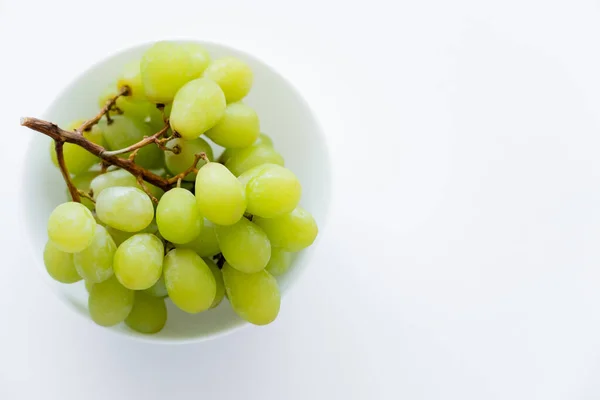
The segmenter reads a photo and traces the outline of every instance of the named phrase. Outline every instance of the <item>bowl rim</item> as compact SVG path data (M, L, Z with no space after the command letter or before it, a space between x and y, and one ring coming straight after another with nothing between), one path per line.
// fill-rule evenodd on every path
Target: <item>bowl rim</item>
M263 59L237 47L224 42L186 38L171 38L159 40L136 42L120 48L110 54L97 58L84 69L73 77L64 87L55 94L50 102L41 114L42 118L49 119L53 104L71 90L79 80L83 78L101 64L114 57L127 54L133 50L152 46L155 43L164 41L184 43L194 43L222 48L231 51L260 64L271 74L275 75L285 83L293 94L306 109L313 119L317 135L322 142L324 153L323 163L326 179L323 214L319 222L319 233L316 240L310 247L310 252L305 257L303 261L304 266L297 271L295 277L281 294L281 300L290 293L304 275L321 241L329 220L329 211L332 201L332 165L329 141L318 115L308 102L294 83ZM71 312L95 327L111 335L122 337L139 342L166 345L180 345L204 342L229 335L253 324L240 318L228 328L205 334L199 337L175 338L167 338L144 334L131 330L121 330L114 327L99 327L89 318L85 318L82 312L60 293L55 284L45 272L45 268L34 268L47 286L54 294ZM25 185L21 185L20 196L22 200L20 210L21 217L25 222L30 220L25 206L27 193ZM26 228L23 231L33 263L37 263L34 254L38 251L34 246ZM29 153L37 137L33 134L26 143L26 154ZM30 167L26 164L21 173L22 179L27 176ZM29 226L29 222L24 225Z

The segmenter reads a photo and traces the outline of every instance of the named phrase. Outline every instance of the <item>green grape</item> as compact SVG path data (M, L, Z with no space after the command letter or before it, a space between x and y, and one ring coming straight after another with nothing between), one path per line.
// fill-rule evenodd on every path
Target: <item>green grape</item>
M270 259L271 253L271 244L265 232L259 227L245 218L242 218L235 224L228 226L217 226L215 229L221 251L227 262L233 267L245 273L253 273L264 269Z
M238 179L245 185L245 190L247 202L247 212L256 216L267 218L271 218L291 212L297 206L301 196L301 186L295 175L288 169L275 164L264 164L246 171L240 175Z
M167 318L167 310L164 300L161 298L151 296L143 292L135 292L135 296L132 310L131 311L125 320L126 325L130 328L140 333L151 334L159 332L165 325Z
M99 219L104 223L119 230L127 232L137 232L147 227L152 221L154 217L154 209L153 204L147 194L138 188L117 186L107 188L101 191L96 200L96 212Z
M154 219L147 227L137 232L126 232L113 228L109 226L105 226L107 231L113 239L117 247L126 240L137 233L148 233L155 234L158 232L158 228Z
M156 219L159 230L163 238L173 243L186 243L196 238L201 232L203 225L203 218L199 213L197 207L196 200L193 194L187 190L180 188L173 188L164 194L158 204L156 211Z
M51 214L48 221L47 229L49 238L59 250L70 253L75 253L83 250L92 242L96 227L96 222L90 210L81 204L76 202L66 202L56 207Z
M97 199L99 194L105 189L109 187L136 187L141 189L141 186L135 177L128 171L121 169L117 169L97 176L90 182L90 188L92 189L95 199ZM145 183L152 195L159 199L163 196L163 190L149 183Z
M277 281L270 273L265 270L250 274L243 273L225 263L222 270L226 293L234 311L242 318L247 321L256 325L265 325L275 320L279 312L281 299Z
M100 161L97 157L83 148L75 144L69 143L65 143L63 146L63 156L68 170L71 174L78 175L88 170L93 165ZM97 144L102 145L104 144L103 132L99 129L93 129L89 131L83 132L83 136L87 139ZM51 141L50 152L52 161L55 166L59 167L58 159L56 154L54 141ZM79 120L67 125L66 130L75 130L85 121Z
M163 264L164 248L162 241L154 235L145 233L141 234L137 234L128 239L118 247L114 257L113 266L114 272L120 283L127 288L134 290L141 290L150 288L158 281L162 273Z
M144 137L149 136L155 133L151 127L139 120L122 115L115 115L110 117L112 122L109 124L105 118L101 119L97 126L104 132L104 136L109 150L120 150L141 141ZM163 161L162 151L156 146L145 146L140 149L137 154L135 159L136 163L145 168L152 168L160 165ZM126 153L120 156L127 158L130 153Z
M128 97L144 99L145 97L144 89L141 78L140 69L140 60L135 60L126 64L123 69L117 81L117 86L119 90L126 86L129 88Z
M113 326L125 320L133 308L134 298L134 292L122 286L114 276L103 282L94 284L91 288L88 300L88 307L92 320L99 325L104 326Z
M92 286L93 287L96 284L91 282L85 281L84 280L85 287L87 292L90 293L91 293Z
M218 306L221 302L225 294L225 289L224 285L223 278L221 271L215 263L211 260L207 258L202 258L210 269L215 279L216 287L216 292L215 297L212 304L211 304L210 308L214 308Z
M254 109L242 103L232 103L227 105L224 115L219 122L205 133L212 141L221 146L228 148L244 148L252 145L258 139L260 132L259 118Z
M225 165L235 176L239 176L244 172L256 166L268 163L284 166L284 162L283 157L272 147L264 144L262 145L255 145L242 149L236 152L226 161Z
M86 171L88 172L83 172L76 176L71 179L76 188L85 192L88 192L90 189L90 185L92 180L99 175L99 171ZM94 210L95 206L93 202L86 198L81 197L81 204L82 204L92 211ZM66 192L68 201L72 199L69 191L67 187Z
M90 245L80 252L73 255L73 260L78 273L82 278L89 282L98 283L110 278L113 274L113 259L117 246L112 238L103 226L98 224L96 227L94 237Z
M43 257L45 266L48 273L53 279L59 282L68 284L76 282L82 279L80 275L78 274L73 261L73 254L64 252L58 249L51 241L47 241L44 250Z
M244 62L233 57L227 57L215 60L208 66L203 76L213 80L219 85L225 94L228 103L239 101L248 94L252 86L253 80L253 73L249 66Z
M182 44L165 41L156 43L143 54L140 65L142 82L146 96L151 102L164 104L172 102L179 89L188 82L201 76L210 60L207 53L198 45L190 44Z
M215 229L215 225L204 217L204 225L198 237L187 243L181 244L177 244L176 247L183 248L188 248L193 250L202 257L210 257L219 253L220 249L216 235Z
M180 134L184 139L189 140L195 139L212 127L223 117L226 106L225 96L219 86L209 79L199 78L186 83L177 93L174 98L170 117L170 124L172 129Z
M204 139L200 138L189 140L185 140L180 138L176 138L169 141L166 145L167 148L172 149L177 145L180 151L176 154L170 151L165 151L165 164L168 170L174 175L176 175L188 169L193 163L195 155L204 152L207 156L209 160L213 160L213 152L211 147ZM191 172L184 177L183 179L187 181L194 181L197 173ZM196 165L198 169L207 163L203 160L199 160Z
M290 253L278 248L272 248L271 253L271 257L265 269L274 276L279 276L284 274L288 269L291 263L291 253Z
M144 100L138 100L125 97L120 97L116 103L117 107L122 111L124 116L134 119L149 127L152 132L153 133L157 132L163 128L165 124L161 113L158 109L155 104Z
M114 84L111 84L101 91L97 104L100 109L104 107L107 103L110 100L118 94L118 90Z
M296 252L310 246L314 241L318 232L317 224L311 214L307 211L297 206L291 213L286 214L273 218L265 218L254 216L253 221L265 231L270 240L272 246L277 247L290 252Z
M226 148L220 156L218 161L223 164L224 164L233 156L241 151L243 149L233 148ZM271 138L264 133L260 133L256 141L252 144L253 146L264 145L268 146L273 148L273 143Z
M235 223L241 219L246 207L246 203L243 185L222 165L213 161L200 168L196 178L195 193L199 212L212 222L219 225L230 225Z
M213 274L203 259L190 249L178 248L172 250L165 256L164 265L164 276L165 282L169 296L173 303L182 310L188 313L197 313L205 310L211 307L215 298L216 292L216 282Z
M168 294L163 275L159 278L159 279L154 285L147 289L145 289L145 292L152 296L156 297L163 298L168 296Z

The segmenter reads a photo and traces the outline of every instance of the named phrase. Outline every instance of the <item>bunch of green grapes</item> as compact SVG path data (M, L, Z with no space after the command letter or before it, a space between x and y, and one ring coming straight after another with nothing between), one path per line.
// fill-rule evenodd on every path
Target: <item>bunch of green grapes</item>
M213 60L201 45L187 43L159 42L147 50L141 59L127 64L113 85L100 95L99 105L103 105L127 86L127 95L118 97L114 109L83 135L111 151L125 148L160 130L168 123L170 130L159 146L152 143L140 148L133 159L136 164L176 183L167 191L139 180L128 171L117 168L99 168L99 159L73 143L64 145L65 162L75 186L89 195L80 202L68 201L55 208L48 220L48 241L44 250L44 262L49 275L60 283L71 284L83 280L89 293L89 312L93 321L104 327L122 323L139 332L149 334L159 332L167 321L166 300L189 314L209 312L226 298L235 312L243 319L259 326L274 321L280 310L280 295L277 278L288 271L294 254L311 245L318 234L317 224L309 212L300 207L301 185L294 173L285 167L283 157L275 150L272 139L260 131L259 117L252 107L242 102L252 87L253 73L244 61L230 57ZM219 159L213 159L213 148L223 148ZM77 129L81 121L70 124L69 129ZM59 165L53 148L53 160Z

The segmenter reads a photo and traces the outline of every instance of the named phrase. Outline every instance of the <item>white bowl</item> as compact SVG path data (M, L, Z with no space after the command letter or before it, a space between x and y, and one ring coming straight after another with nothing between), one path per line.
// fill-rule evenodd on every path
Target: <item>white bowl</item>
M285 157L285 165L295 173L302 184L303 190L301 204L314 215L322 233L330 201L330 167L325 137L314 113L292 84L265 63L250 55L235 49L217 43L199 42L204 45L214 59L225 56L235 56L247 62L254 72L254 85L245 102L257 110L261 123L261 130L271 136L277 150ZM87 293L82 282L66 285L55 282L46 273L42 259L43 248L47 239L46 224L51 211L60 203L67 201L65 185L59 172L52 164L49 155L49 138L31 130L32 138L23 179L31 183L24 187L21 202L36 268L58 297L79 315L92 323L87 310ZM62 126L73 120L92 117L98 110L97 99L104 88L115 81L123 65L131 60L139 59L151 43L126 49L99 62L79 76L65 89L57 97L41 117ZM228 302L224 300L219 307L196 315L187 314L179 310L168 301L168 320L164 329L156 335L143 335L131 330L123 324L110 328L97 327L99 330L112 331L123 335L157 343L184 343L200 341L221 336L247 324L233 312ZM300 275L308 266L317 241L312 246L297 254L289 272L279 279L282 296L289 291ZM286 312L284 300L280 312Z

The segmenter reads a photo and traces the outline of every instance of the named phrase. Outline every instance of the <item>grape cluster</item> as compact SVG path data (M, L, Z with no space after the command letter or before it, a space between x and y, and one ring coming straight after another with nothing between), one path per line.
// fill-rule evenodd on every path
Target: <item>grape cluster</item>
M82 134L89 140L111 151L127 148L170 125L163 140L118 156L128 157L140 166L166 178L180 177L167 191L142 181L128 171L103 165L97 157L75 144L65 143L63 155L73 185L88 195L80 202L65 202L54 209L48 220L48 239L44 252L44 262L49 275L59 282L70 284L83 280L89 293L89 312L93 321L102 326L113 326L122 322L139 333L156 333L163 328L167 319L165 301L171 301L183 311L193 314L216 308L226 296L234 311L242 318L256 325L268 324L277 317L280 306L280 294L276 277L287 272L294 253L310 246L317 236L318 228L311 214L299 206L302 188L295 174L285 167L283 157L275 149L271 138L260 131L259 117L254 109L241 101L252 88L253 74L246 62L230 57L213 60L202 46L190 43L157 42L140 59L125 65L116 82L99 96L99 106L116 97L115 108ZM53 146L50 153L54 164L60 166ZM75 120L67 129L75 130L83 122ZM214 159L213 149L222 148L219 159Z

